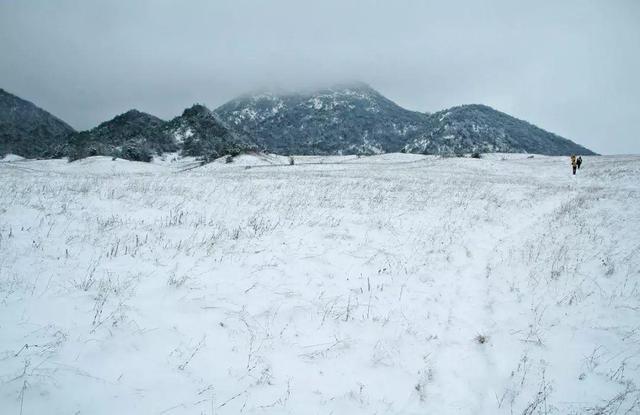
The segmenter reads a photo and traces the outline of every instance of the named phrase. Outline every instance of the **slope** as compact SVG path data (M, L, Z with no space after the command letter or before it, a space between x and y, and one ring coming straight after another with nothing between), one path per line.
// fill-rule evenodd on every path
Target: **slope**
M434 113L429 117L428 127L410 140L406 145L403 150L407 152L430 154L448 154L477 152L486 153L498 152L521 153L529 153L549 155L567 155L574 154L591 155L595 153L573 142L506 114L484 105L463 105Z
M66 123L30 102L22 99L0 88L0 157L10 153L16 154L28 158L46 158L59 156L66 137L73 133L74 129Z

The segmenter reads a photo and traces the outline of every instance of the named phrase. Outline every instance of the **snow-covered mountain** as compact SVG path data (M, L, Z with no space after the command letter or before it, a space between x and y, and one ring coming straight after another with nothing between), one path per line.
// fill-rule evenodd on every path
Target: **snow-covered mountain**
M215 111L232 129L251 138L260 148L280 154L370 154L400 151L413 134L423 129L427 119L425 115L402 108L364 83L353 83L308 92L286 93L269 92L242 96L219 107Z
M135 110L131 110L99 125L93 129L74 134L69 140L66 153L71 160L97 155L103 155L138 161L150 161L153 156L169 152L178 152L184 156L192 156L207 161L229 154L237 154L253 147L244 142L217 120L214 114L203 105L193 105L177 117L168 122L149 114Z
M371 154L395 152L434 154L451 154L481 152L535 153L548 155L589 154L593 152L571 141L484 105L465 105L430 114L404 109L364 83L352 83L303 92L266 92L244 95L221 106L212 112L203 105L194 105L169 122L137 110L131 110L86 132L74 133L71 127L32 104L0 90L0 155L11 152L26 157L59 157L65 154L72 160L94 155L105 155L149 162L154 154L179 151L186 156L194 156L206 160L254 149L283 154L312 155Z
M52 157L59 155L60 150L67 137L74 132L73 128L58 118L30 102L20 98L0 88L0 157L10 153L29 158Z
M253 148L253 146L225 127L221 121L216 118L215 114L203 105L197 104L184 110L183 114L168 122L162 127L162 131L171 136L183 155L199 157L207 161L226 155L234 155Z
M448 154L478 152L485 153L501 152L518 153L531 153L551 155L561 155L574 154L593 155L592 151L566 139L537 127L525 121L520 120L485 105L463 105L437 112L429 116L427 127L408 142L404 148L404 152L432 154Z
M466 105L445 110L432 114L410 111L397 105L366 84L357 83L338 86L305 93L265 93L241 96L218 108L216 112L233 129L251 138L261 147L268 151L285 154L346 154L395 152L399 151L430 154L449 154L479 152L533 153L550 155L595 154L589 150L566 139L483 105Z
M153 154L160 154L164 152L172 152L178 149L174 139L162 129L166 123L162 119L140 111L132 109L109 120L90 130L77 133L70 137L65 154L72 160L98 155L104 155L139 161L150 161Z

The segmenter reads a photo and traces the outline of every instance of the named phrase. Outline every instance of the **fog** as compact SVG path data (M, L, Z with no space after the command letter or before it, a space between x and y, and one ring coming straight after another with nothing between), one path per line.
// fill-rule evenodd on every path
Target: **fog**
M290 89L315 87L356 80L366 82L399 105L413 110L433 112L457 104L484 103L605 154L640 153L640 144L635 127L640 117L640 1L449 1L358 1L336 0L312 1L92 1L0 0L0 87L35 103L79 129L87 129L133 107L168 120L196 101L213 108L245 92L266 87Z

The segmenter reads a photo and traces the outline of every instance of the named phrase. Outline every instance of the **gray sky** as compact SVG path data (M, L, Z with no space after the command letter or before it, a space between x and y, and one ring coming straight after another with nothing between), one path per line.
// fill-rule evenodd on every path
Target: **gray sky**
M79 129L87 129L133 107L169 119L196 101L213 108L242 93L262 87L297 88L349 80L362 80L407 109L431 112L462 103L485 103L605 154L640 153L640 141L636 127L640 119L640 0L465 1L233 0L187 1L0 0L0 87L34 102Z

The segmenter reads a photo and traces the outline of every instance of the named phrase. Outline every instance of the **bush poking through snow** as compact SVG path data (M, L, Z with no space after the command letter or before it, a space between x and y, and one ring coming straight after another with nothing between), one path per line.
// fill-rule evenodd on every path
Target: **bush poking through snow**
M484 335L480 334L479 334L473 339L479 344L484 344L488 341L488 337Z
M185 274L183 274L179 276L174 272L172 272L169 276L168 281L167 279L167 284L176 288L180 288L181 287L189 280L189 276Z

